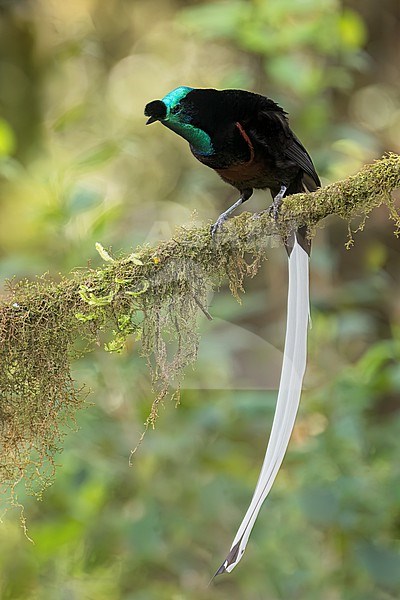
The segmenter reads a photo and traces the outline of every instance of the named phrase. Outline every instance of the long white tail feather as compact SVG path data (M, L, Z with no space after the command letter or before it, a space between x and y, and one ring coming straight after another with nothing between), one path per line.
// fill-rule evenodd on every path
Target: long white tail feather
M306 366L307 330L309 319L309 256L295 239L294 246L289 258L289 273L287 319L284 353L278 396L271 432L264 460L257 484L249 507L233 541L229 554L217 573L226 572L231 572L243 556L249 537L262 505L272 487L273 483L281 465L293 430L300 399L303 378Z

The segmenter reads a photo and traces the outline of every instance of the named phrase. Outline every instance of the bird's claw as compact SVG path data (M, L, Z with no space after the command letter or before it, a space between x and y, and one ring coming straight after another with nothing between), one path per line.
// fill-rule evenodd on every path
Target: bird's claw
M275 198L273 202L268 210L269 216L272 217L275 222L277 222L279 217L279 213L282 203L282 198Z
M214 240L215 236L223 224L226 220L226 217L224 217L221 215L217 220L211 227L210 230L211 236Z
M282 184L279 193L275 196L271 205L269 209L269 214L274 220L276 222L278 221L279 213L283 200L283 198L287 190L287 186L283 185Z

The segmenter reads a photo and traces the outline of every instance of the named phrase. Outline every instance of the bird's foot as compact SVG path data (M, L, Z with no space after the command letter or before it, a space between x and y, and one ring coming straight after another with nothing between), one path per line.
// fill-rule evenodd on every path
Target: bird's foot
M217 221L211 226L211 236L214 240L216 234L219 230L223 224L234 211L250 197L252 193L252 189L247 189L242 192L240 197L237 201L218 217Z
M269 215L273 218L276 223L278 220L280 208L282 204L283 198L287 188L286 186L282 185L279 192L274 198L272 203L269 209Z
M277 201L274 199L273 203L271 205L268 210L269 215L273 218L276 223L278 221L279 213L280 208L282 204L282 198Z
M217 233L223 224L227 219L227 216L223 212L218 218L216 222L212 225L210 229L211 237L214 239Z

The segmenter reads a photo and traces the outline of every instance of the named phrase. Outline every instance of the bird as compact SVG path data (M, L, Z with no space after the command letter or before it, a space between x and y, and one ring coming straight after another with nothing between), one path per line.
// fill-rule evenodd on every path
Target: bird
M270 212L275 219L279 220L279 209L285 196L302 192L313 192L322 186L310 155L290 127L287 112L269 97L249 91L233 89L220 90L180 86L167 93L162 99L149 102L145 107L144 113L148 118L146 125L157 121L186 140L194 157L203 164L214 170L225 182L238 190L239 198L219 216L211 228L211 236L217 239L218 233L232 213L252 196L254 189L269 189L273 198ZM242 558L260 509L271 489L286 452L297 414L306 364L309 311L309 259L311 246L306 227L301 226L290 233L284 241L288 257L288 288L286 332L282 368L275 412L264 460L251 502L225 559L214 576L231 572Z

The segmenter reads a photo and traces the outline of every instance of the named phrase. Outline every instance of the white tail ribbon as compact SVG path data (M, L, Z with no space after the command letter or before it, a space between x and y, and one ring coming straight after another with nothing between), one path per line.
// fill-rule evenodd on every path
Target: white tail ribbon
M295 240L293 249L289 257L289 274L286 334L282 369L276 407L270 436L264 460L257 484L249 507L233 541L229 554L217 573L231 572L243 556L249 537L262 505L271 489L284 457L293 430L300 399L303 379L306 366L307 342L307 333L309 318L309 256L300 245L294 235Z

